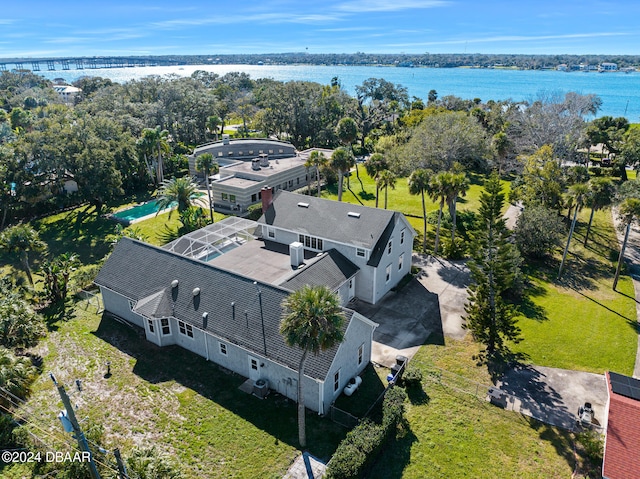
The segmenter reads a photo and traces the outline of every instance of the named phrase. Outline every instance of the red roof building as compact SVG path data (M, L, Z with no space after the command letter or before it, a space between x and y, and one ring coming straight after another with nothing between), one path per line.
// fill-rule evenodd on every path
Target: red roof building
M607 404L607 413L605 448L603 463L603 479L640 479L640 380L607 371L606 377L609 396Z

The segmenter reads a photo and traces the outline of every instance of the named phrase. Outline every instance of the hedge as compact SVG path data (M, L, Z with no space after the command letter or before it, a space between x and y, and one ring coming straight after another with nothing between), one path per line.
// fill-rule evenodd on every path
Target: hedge
M383 411L382 424L378 424L368 419L363 420L352 430L348 434L338 447L327 467L325 479L355 479L360 477L374 461L384 445L388 440L395 436L396 429L404 414L404 402L407 396L404 390L398 387L390 387L386 392L382 407Z

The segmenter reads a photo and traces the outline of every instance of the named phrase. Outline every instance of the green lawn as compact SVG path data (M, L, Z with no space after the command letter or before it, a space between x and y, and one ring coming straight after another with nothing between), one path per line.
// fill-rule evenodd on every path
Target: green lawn
M136 443L147 446L155 445L178 458L188 478L281 478L299 452L297 448L297 415L295 403L273 393L265 401L239 391L238 387L245 379L178 347L159 348L146 341L137 330L78 307L76 319L58 324L59 329L50 333L35 350L44 358L43 369L54 373L59 381L66 385L74 403L78 404L77 417L105 426L106 449L120 448L125 457ZM56 416L62 406L47 373L43 374L34 385L31 398L22 410L30 412L29 419L34 433L50 438L61 449L64 433ZM318 457L328 459L346 431L328 420L309 413L307 419L308 450ZM75 392L73 385L75 379L82 379L83 393ZM11 469L0 469L0 477L12 477ZM111 377L105 378L107 360L111 363Z
M586 248L582 245L590 211L586 208L580 215L581 223L576 228L562 281L556 280L560 257L556 256L553 261L528 267L531 283L525 303L525 316L518 321L524 340L513 347L514 351L526 354L527 361L538 365L603 373L606 369L629 375L633 373L638 339L633 285L629 276L622 276L616 292L612 290L613 277L617 255L617 244L609 210L596 213L589 242Z
M407 177L401 177L396 180L395 189L388 189L388 209L399 211L405 215L416 231L423 231L421 195L412 195L408 194ZM362 164L358 166L360 179L362 180L362 188L356 176L355 169L353 170L349 181L351 190L347 189L346 177L343 194L343 201L356 204L362 203L366 206L374 207L376 189L374 180L368 176ZM476 211L479 206L479 199L482 188L484 176L474 173L467 173L470 181L470 188L465 197L458 199L458 210L465 210ZM333 185L322 191L322 197L337 200L337 185ZM427 212L437 211L439 205L426 198ZM384 190L381 190L379 196L379 208L384 208ZM508 194L509 182L502 182L505 186L505 194ZM313 189L316 184L312 184L312 193L317 190Z
M373 479L491 478L500 477L525 479L559 477L585 477L581 475L572 476L575 463L573 452L573 435L516 413L498 408L474 396L425 380L423 384L425 395L410 394L410 403L406 405L406 424L395 443L386 448L369 476ZM485 384L491 384L486 367L478 367L471 357L479 351L479 347L469 340L460 341L447 340L447 346L424 345L412 360L412 366L427 371L434 366L465 375L468 379Z

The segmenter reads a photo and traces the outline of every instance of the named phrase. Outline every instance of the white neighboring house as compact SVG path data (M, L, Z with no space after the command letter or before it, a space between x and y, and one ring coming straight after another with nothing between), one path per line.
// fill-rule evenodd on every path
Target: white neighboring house
M184 255L128 238L122 238L103 266L94 282L100 287L106 311L144 329L146 339L159 346L178 345L253 381L266 380L269 388L297 401L297 369L302 352L299 348L287 346L278 329L283 312L280 305L292 290L249 278ZM345 317L343 342L317 355L309 355L304 378L305 406L321 414L328 413L330 404L336 399L350 379L362 372L370 361L373 332L377 325L357 312L344 308Z
M604 72L617 71L618 67L616 63L606 62L604 62L599 64L598 69L599 72Z
M62 101L66 103L74 103L75 98L83 91L79 88L67 85L53 85L52 87L56 92Z
M357 268L350 290L350 299L354 297L372 304L376 303L411 271L413 240L416 233L403 214L394 211L361 206L283 191L276 192L271 199L272 191L263 190L262 195L264 215L258 221L262 226L262 237L266 240L286 245L297 242L303 245L305 250L315 254L335 250Z

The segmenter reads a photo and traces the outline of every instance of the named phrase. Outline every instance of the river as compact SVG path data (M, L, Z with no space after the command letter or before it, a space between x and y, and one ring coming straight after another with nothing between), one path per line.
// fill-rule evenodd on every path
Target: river
M597 116L626 116L630 122L640 122L640 73L606 72L608 73L494 69L452 68L419 68L359 66L285 65L187 65L183 66L167 66L49 71L38 73L50 79L62 78L71 83L83 75L101 76L120 83L150 75L169 75L188 76L196 70L204 70L222 75L236 71L245 72L253 78L270 78L281 81L299 80L330 84L332 77L337 77L341 85L351 94L355 94L355 86L370 78L381 78L406 87L410 96L426 99L430 90L437 90L438 96L453 95L467 99L479 98L485 101L510 99L517 101L534 99L540 92L575 92L583 94L597 94L602 100L602 106Z

